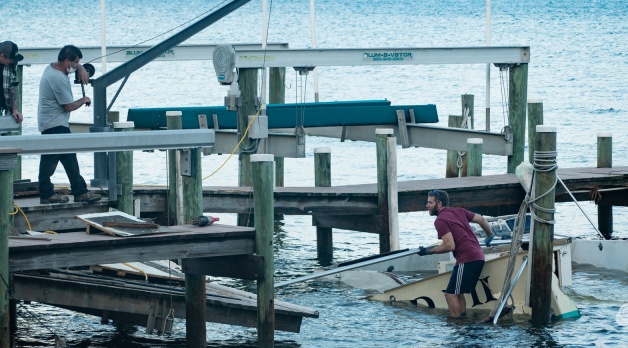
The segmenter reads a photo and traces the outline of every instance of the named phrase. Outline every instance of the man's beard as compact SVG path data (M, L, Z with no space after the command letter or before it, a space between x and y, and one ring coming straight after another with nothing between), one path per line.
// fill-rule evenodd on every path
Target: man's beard
M438 207L437 206L433 207L430 211L429 209L429 214L432 216L437 216L439 212Z

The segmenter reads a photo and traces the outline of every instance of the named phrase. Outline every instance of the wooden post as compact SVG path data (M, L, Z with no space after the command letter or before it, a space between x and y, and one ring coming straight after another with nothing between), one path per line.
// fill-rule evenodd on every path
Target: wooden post
M601 132L597 134L597 168L612 168L612 133L608 132ZM610 239L613 232L613 206L606 204L598 204L597 208L598 212L598 227L600 231L606 239Z
M134 209L133 192L133 151L121 151L116 154L117 182L121 187L117 202L117 208L118 210L131 215L135 215ZM134 130L134 122L113 122L113 128L115 132L129 132Z
M461 96L461 101L462 113L463 117L465 114L465 110L467 107L469 108L468 113L468 121L470 125L470 129L475 129L474 124L474 95L470 94L464 94L462 95Z
M379 245L380 253L390 252L390 231L388 223L388 207L387 190L388 186L387 179L387 142L386 138L393 135L393 129L376 129L376 146L377 168L378 207L378 214L381 218L381 223L382 229L379 235Z
M241 91L242 105L238 110L237 132L239 139L245 137L240 146L239 165L239 176L238 185L241 187L248 187L252 186L251 174L250 157L251 153L255 153L252 150L253 141L244 133L248 125L248 115L256 115L256 109L258 70L256 69L244 68L246 69L239 69L239 86ZM252 213L238 213L237 226L253 226ZM249 151L242 151L244 149Z
M390 232L390 243L389 247L390 251L395 251L400 249L398 215L398 196L397 173L397 162L396 149L397 139L394 137L388 137L387 140L386 154L387 162L386 173L388 186L387 189L388 213L388 224Z
M467 148L468 170L468 176L482 176L482 155L483 139L479 138L468 138L467 141Z
M327 147L314 148L315 185L317 187L331 187L331 149ZM316 227L317 235L317 253L319 258L327 260L333 256L333 239L332 228L322 227Z
M513 154L508 156L507 173L514 174L517 166L524 160L526 116L527 89L528 81L528 64L521 64L510 67L509 72L509 81L508 120L513 133Z
M285 87L286 67L275 67L269 69L269 104L285 104ZM284 157L275 157L275 187L284 187ZM277 214L274 219L283 219L283 214Z
M169 166L168 175L168 197L167 201L168 205L168 224L171 225L183 224L183 208L181 204L182 200L177 200L177 197L182 195L181 189L182 183L181 179L179 155L178 150L168 150L168 162ZM182 113L179 111L166 111L167 123L167 128L170 130L182 129Z
M264 257L264 270L262 279L257 281L257 297L258 315L257 319L258 341L258 347L274 347L274 329L275 325L274 306L274 252L273 247L274 225L274 217L273 155L264 154L251 155L251 162L254 200L255 242L257 255Z
M538 217L533 220L533 236L530 279L530 306L532 310L532 323L536 325L544 325L550 323L552 288L553 242L554 228L553 223L546 223L554 221L556 171L556 127L550 126L536 126L537 138L535 156L535 164L534 195L537 205L543 209L535 209L534 214Z
M9 292L8 283L9 285L9 251L8 242L10 219L9 215L13 210L13 170L18 166L18 158L17 153L21 151L17 149L0 148L0 249L0 348L9 348L10 344L10 327Z
M543 103L541 99L530 99L528 102L528 145L529 163L534 163L534 155L536 140L536 126L543 125Z
M16 73L17 79L20 83L17 88L17 101L18 111L22 112L23 88L23 65L18 65ZM13 181L22 180L22 159L19 155L17 159L17 164L16 168L12 170ZM16 132L16 135L22 135L23 122Z
M193 219L203 214L202 191L201 148L180 150L169 150L169 186L168 205L171 213L173 208L176 212L172 219L177 225L190 224ZM205 275L199 274L191 274L185 273L186 326L186 343L188 348L197 348L206 347L206 298ZM170 111L166 113L168 129L182 129L182 115L180 111Z
M447 150L446 171L446 178L459 177L461 168L458 167L458 150ZM455 128L460 128L462 124L463 120L463 116L450 115L448 121L448 126ZM466 167L466 156L463 156L463 167Z

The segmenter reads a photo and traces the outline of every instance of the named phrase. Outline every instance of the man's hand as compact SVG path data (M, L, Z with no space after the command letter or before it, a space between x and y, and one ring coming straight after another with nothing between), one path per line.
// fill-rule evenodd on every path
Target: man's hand
M21 123L23 120L23 116L19 111L15 110L12 113L14 119L17 124Z
M82 64L78 64L77 70L78 74L79 81L84 85L90 84L89 83L89 74L83 66ZM90 105L88 104L87 104L88 106Z
M490 245L492 241L494 238L494 234L490 234L492 235L486 237L485 240L485 245L486 247L490 247Z
M84 103L88 108L91 104L91 99L88 97L83 97L84 101Z
M434 246L428 247L427 248L422 246L420 246L417 254L421 256L424 256L430 254L430 252L429 251L434 248Z

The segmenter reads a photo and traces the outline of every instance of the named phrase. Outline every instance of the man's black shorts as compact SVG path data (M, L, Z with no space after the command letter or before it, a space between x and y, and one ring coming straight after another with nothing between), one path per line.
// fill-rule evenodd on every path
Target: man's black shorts
M458 294L471 293L475 287L483 268L484 262L482 259L477 261L473 261L466 263L457 264L454 268L447 288L444 292L450 294Z

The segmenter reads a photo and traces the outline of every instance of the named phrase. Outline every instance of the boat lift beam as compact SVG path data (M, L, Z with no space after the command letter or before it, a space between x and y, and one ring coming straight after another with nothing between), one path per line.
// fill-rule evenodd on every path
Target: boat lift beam
M293 132L268 132L268 138L258 139L259 143L258 147L257 154L272 154L277 157L294 158L305 158L305 146L299 146L300 138ZM227 154L232 152L237 146L239 141L236 130L217 130L215 134L215 143L211 150L211 154Z
M155 58L154 61L178 61L193 60L200 61L213 59L213 52L217 45L197 44L181 44L166 50L160 55ZM25 58L18 64L22 65L48 64L57 60L59 48L20 48L20 52ZM107 63L127 62L143 53L154 46L140 45L130 47L126 46L106 46ZM102 57L101 48L93 46L80 48L83 55L82 62L100 62ZM243 50L261 50L262 45L255 43L241 43L232 45L236 51ZM267 47L274 50L287 49L288 43L268 43Z
M315 136L321 136L346 140L376 142L376 129L383 128L391 128L397 139L397 143L404 148L413 147L421 147L448 150L467 151L467 138L479 138L483 139L482 154L508 156L513 154L512 134L507 131L503 133L496 133L458 128L449 128L419 124L405 124L407 138L400 136L400 129L398 125L367 125L339 127L308 127L303 129L306 135Z
M530 46L509 46L505 47L493 46L478 47L423 48L366 48L332 49L293 49L279 50L275 49L261 50L241 50L235 52L235 68L241 68L284 67L309 68L320 66L351 66L374 65L413 65L436 64L526 64L530 62Z
M179 149L209 147L213 146L215 142L214 130L208 129L195 129L190 130L141 131L129 132L83 133L36 135L7 136L2 138L3 147L18 148L22 150L18 155L37 155L85 152L109 152L156 149Z

